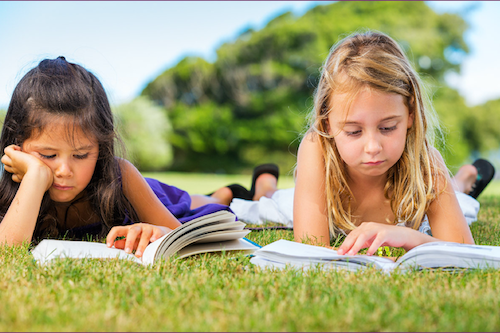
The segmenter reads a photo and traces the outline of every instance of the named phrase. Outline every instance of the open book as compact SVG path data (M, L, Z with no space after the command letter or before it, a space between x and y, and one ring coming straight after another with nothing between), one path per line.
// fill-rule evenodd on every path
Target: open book
M147 246L142 256L142 260L131 254L127 254L124 250L113 248L108 248L105 244L92 242L78 241L54 240L46 239L41 241L32 251L34 258L40 263L44 263L56 258L110 258L129 259L145 265L152 264L161 257L168 257L177 254L181 258L196 254L223 251L242 251L246 253L253 253L259 246L244 238L251 230L244 230L245 223L236 220L235 215L227 211L219 211L187 222Z
M374 267L386 272L390 272L395 269L403 271L415 269L436 268L450 269L461 268L473 269L500 268L500 246L471 245L447 242L434 242L423 244L412 249L395 261L385 257L362 255L338 255L336 251L331 249L284 240L279 240L256 250L250 262L261 267L282 268L286 267L309 268L319 265L327 269L345 269L353 271L370 267Z

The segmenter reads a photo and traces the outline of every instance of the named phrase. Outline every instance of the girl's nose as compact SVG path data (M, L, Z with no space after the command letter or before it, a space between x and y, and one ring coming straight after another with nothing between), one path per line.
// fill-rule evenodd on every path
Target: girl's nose
M71 167L69 163L65 161L62 161L57 167L54 173L56 177L63 178L71 177L72 175L72 171Z
M365 151L367 154L374 155L379 154L382 149L381 143L377 135L372 135L368 136L367 141L365 145Z

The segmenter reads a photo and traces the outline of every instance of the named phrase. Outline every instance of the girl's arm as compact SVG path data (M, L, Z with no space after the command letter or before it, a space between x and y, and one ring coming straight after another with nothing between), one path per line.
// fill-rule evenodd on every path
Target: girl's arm
M50 168L35 156L22 152L19 146L12 145L5 148L5 154L1 160L4 165L6 171L13 174L12 179L16 182L21 183L17 192L0 225L0 244L17 245L31 241L36 224L41 204L44 194L50 187L53 181L53 174Z
M437 199L432 202L427 213L433 236L439 240L446 241L469 244L474 244L473 238L463 213L460 207L449 175L443 159L439 152L435 149L431 152L435 155L439 168L443 171L443 175L446 179L446 188L443 181L438 184L437 193L439 193Z
M124 245L125 250L130 253L132 249L137 248L136 255L140 256L151 239L153 233L156 239L168 231L182 225L160 201L138 170L131 163L124 159L120 159L119 163L121 171L123 188L124 194L134 208L140 221L145 223L135 224L133 229L129 226L119 227L115 227L115 232L120 233L120 236L126 236L127 239ZM158 228L155 232L150 234L150 229L155 226L168 228ZM108 238L107 246L112 246L114 239ZM119 243L114 245L117 246L121 244ZM159 229L163 230L160 233Z
M330 244L330 237L327 213L327 207L325 193L325 168L321 148L317 134L313 133L308 133L301 142L298 152L297 161L297 169L295 189L293 215L294 219L294 234L296 242L307 242L313 244L326 246Z

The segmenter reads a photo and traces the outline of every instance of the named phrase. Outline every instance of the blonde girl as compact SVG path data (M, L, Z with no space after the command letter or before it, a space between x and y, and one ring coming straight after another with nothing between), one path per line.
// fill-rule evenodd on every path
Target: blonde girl
M338 251L342 254L354 254L363 248L368 248L367 253L372 255L378 247L385 245L410 249L420 244L439 240L472 244L473 239L456 197L448 171L439 152L432 146L433 118L419 79L402 50L393 39L384 34L371 31L348 36L333 47L324 64L314 100L310 128L301 142L298 154L297 173L294 202L294 232L296 241L308 241L316 244L329 245L331 236L343 233L347 236ZM427 234L418 231L425 219L430 225L431 233Z

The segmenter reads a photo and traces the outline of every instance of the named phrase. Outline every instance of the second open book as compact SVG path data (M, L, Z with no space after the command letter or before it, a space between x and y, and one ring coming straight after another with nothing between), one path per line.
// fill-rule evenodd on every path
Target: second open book
M251 230L244 229L245 223L236 220L235 215L227 211L219 211L187 222L147 246L142 256L142 260L122 250L114 248L108 248L105 244L92 242L78 241L54 240L47 239L42 241L32 250L32 254L39 263L44 263L57 258L110 258L129 259L142 264L152 264L160 258L176 255L181 258L200 253L227 251L241 251L245 253L251 253L260 247L244 238Z
M412 249L395 261L384 257L361 255L350 256L346 255L338 255L336 251L322 247L298 243L285 240L280 240L263 247L255 252L251 262L256 265L267 268L283 268L287 267L308 268L319 266L329 269L346 269L352 271L373 267L389 273L397 268L403 271L414 269L435 268L451 269L460 268L475 269L500 268L500 247L494 246L461 244L448 242L434 242L423 244Z

